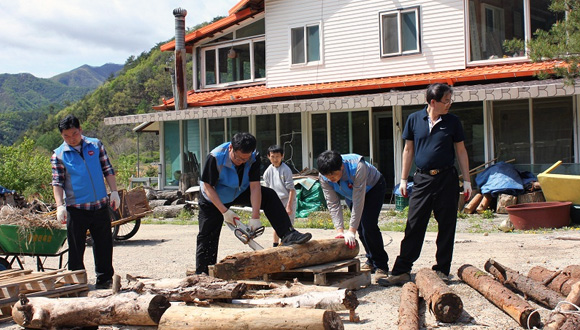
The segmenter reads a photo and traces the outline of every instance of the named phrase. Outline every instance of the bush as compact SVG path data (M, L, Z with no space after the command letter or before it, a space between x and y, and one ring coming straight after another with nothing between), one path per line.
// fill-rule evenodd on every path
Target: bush
M37 197L46 202L53 200L52 187L50 184L52 179L52 173L50 159L51 155L46 152L42 152L32 139L24 138L23 142L18 145L8 146L0 146L0 160L0 185L12 190L15 190L27 198L33 196Z

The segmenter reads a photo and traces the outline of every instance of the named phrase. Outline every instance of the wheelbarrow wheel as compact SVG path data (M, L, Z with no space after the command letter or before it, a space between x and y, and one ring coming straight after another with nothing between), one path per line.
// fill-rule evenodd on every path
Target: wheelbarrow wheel
M132 237L136 234L140 227L141 221L141 219L135 219L137 220L127 222L127 223L116 226L114 227L118 228L118 231L114 237L117 240L126 240Z
M11 265L10 264L6 258L0 258L0 271L4 270L11 269Z

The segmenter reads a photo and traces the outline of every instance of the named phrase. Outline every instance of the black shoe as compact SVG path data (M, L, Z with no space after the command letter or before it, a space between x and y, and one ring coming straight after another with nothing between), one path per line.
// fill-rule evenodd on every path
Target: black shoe
M309 241L312 237L313 236L309 233L305 233L303 234L295 230L293 230L285 236L283 237L281 241L282 245L286 246L294 244L303 244Z
M112 286L112 280L109 280L105 281L97 281L97 283L95 285L95 289L110 289Z

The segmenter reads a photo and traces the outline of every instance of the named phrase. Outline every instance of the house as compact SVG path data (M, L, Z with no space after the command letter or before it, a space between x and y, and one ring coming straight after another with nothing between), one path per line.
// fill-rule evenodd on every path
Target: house
M401 136L407 115L425 106L424 90L433 82L445 82L454 86L452 113L457 114L463 123L471 168L496 158L503 160L513 159L518 166L537 173L560 159L573 168L578 166L579 86L568 86L560 79L538 80L534 74L552 71L557 62L532 63L523 49L506 49L505 40L529 40L536 29L548 30L558 17L548 10L549 0L422 0L418 1L338 0L242 0L231 9L227 17L184 36L186 49L194 58L193 72L188 75L187 109L176 110L173 99L155 108L155 113L106 118L105 124L139 124L146 122L159 122L163 186L169 187L174 171L190 168L192 159L202 161L210 150L240 131L251 131L258 139L258 150L264 153L270 144L284 145L286 161L295 172L316 167L316 155L327 149L335 149L342 153L358 153L377 166L392 187L400 179L403 142ZM173 51L176 44L172 41L160 47L165 51Z

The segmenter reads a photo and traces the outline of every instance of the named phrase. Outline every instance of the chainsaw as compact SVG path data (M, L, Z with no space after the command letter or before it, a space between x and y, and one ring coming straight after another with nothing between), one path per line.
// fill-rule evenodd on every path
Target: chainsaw
M226 222L227 226L233 231L235 236L243 243L246 244L256 251L261 249L262 251L263 247L253 239L263 234L264 230L264 227L258 227L255 231L251 229L251 227L245 224L236 218L234 220L235 226L230 223Z

